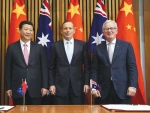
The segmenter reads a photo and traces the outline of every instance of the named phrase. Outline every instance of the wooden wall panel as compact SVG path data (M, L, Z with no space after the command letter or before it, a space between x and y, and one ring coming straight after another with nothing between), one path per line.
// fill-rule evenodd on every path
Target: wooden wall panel
M145 37L144 35L145 41L145 56L146 62L145 60L146 64L146 82L147 96L147 103L150 104L150 89L149 91L150 87L150 5L149 7L150 3L150 0L144 0L144 30L145 32L144 33Z
M12 9L13 1L14 0L0 0L0 44L0 93L1 91L0 96L1 104L8 104L8 100L4 90L4 58L7 46L8 35L9 25L10 18ZM66 18L66 16L68 8L69 0L49 0L50 5L50 9L52 22L52 27L53 31L54 41L60 40L62 37L60 33L60 27L63 22ZM79 0L79 4L80 6L83 23L85 39L85 41L88 41L88 39L90 32L90 27L92 23L94 12L97 0ZM37 32L38 24L39 13L43 0L25 0L25 4L27 15L28 20L32 21L34 23L35 27L35 31L34 36L31 40L35 41L35 37ZM116 20L118 13L119 8L122 1L123 0L104 0L108 17L108 19L111 19ZM139 6L135 5L138 0L133 0L133 3L134 8L138 9L138 7ZM137 9L136 17L138 18L138 11ZM138 21L135 22L138 24ZM143 0L146 1L148 0Z

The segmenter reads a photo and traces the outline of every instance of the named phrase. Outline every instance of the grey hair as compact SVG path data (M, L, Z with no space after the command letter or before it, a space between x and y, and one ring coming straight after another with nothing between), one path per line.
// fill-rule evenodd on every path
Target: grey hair
M117 24L115 21L111 20L106 20L103 24L102 29L104 29L105 25L106 24L110 22L111 22L115 25L116 26L114 27L118 29Z

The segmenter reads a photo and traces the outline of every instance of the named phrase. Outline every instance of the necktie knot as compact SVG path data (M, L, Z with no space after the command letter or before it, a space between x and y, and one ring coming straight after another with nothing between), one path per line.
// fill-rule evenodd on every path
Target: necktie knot
M109 42L108 45L109 46L113 43Z
M69 41L67 41L66 44L71 44L71 42Z
M28 45L26 44L22 45L25 47L28 47Z

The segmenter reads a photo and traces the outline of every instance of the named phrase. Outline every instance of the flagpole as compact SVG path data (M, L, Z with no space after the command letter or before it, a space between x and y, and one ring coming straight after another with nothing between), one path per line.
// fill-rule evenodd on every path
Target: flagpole
M90 90L91 98L91 107L92 105L92 99L93 101L92 96L92 88L90 88L91 92Z
M21 111L27 111L27 106L25 106L25 92L23 95L23 106L21 106Z
M23 95L23 107L25 104L25 92Z
M21 107L21 111L27 111L27 106L25 106L25 100L26 88L26 82L25 84L26 80L25 78L25 83L22 78L22 90L21 88L23 95L23 105Z

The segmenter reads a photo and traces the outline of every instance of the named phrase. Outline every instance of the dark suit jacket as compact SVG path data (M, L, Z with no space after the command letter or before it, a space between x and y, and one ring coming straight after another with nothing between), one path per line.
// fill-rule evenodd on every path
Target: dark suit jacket
M86 43L82 41L76 40L74 40L74 50L72 60L70 65L69 63L66 54L64 46L63 40L61 40L59 41L54 43L51 48L50 66L49 71L49 78L50 86L53 85L57 86L56 87L56 95L61 96L66 96L68 91L69 85L70 80L71 82L72 88L75 95L78 96L82 94L83 92L83 85L89 85L89 57L86 45ZM83 63L84 65L84 71L83 68Z
M117 94L121 99L125 99L127 96L127 88L129 87L133 87L137 88L138 76L137 68L136 63L134 52L132 45L130 43L123 41L117 39L116 41L116 45L115 45L113 57L112 62L112 64L110 64L110 63L107 50L106 42L104 42L95 47L95 49L93 55L91 70L91 78L95 81L99 83L101 87L101 92L100 90L101 96L101 98L104 99L106 98L109 92L110 85L111 81L111 77Z
M22 83L22 79L27 79L28 89L29 95L34 98L37 97L41 97L41 88L48 88L48 70L45 53L42 46L36 43L31 41L30 51L29 58L28 66L26 65L21 47L20 42L20 40L8 46L6 55L5 60L5 82L6 90L12 89L12 97L17 98L23 97L17 92L17 90L20 86Z

